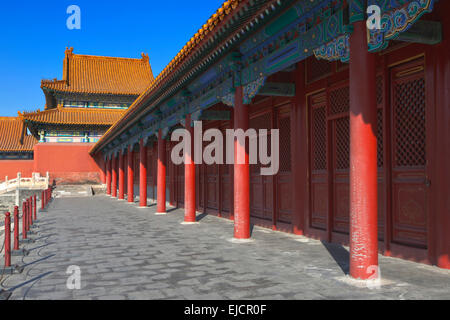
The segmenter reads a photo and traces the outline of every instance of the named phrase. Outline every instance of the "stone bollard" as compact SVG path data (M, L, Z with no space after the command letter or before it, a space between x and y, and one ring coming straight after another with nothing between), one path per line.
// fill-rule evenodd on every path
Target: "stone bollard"
M15 206L14 209L14 250L19 250L19 210L17 206Z
M5 216L5 252L4 256L5 264L5 268L11 267L11 225L10 214L8 211Z

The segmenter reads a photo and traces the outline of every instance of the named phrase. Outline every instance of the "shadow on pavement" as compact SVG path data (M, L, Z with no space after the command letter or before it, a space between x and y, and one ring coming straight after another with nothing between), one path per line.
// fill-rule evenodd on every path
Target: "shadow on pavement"
M322 244L327 250L333 258L344 273L344 274L348 275L349 273L349 252L342 246L338 244L330 243L324 242L326 241L321 241Z

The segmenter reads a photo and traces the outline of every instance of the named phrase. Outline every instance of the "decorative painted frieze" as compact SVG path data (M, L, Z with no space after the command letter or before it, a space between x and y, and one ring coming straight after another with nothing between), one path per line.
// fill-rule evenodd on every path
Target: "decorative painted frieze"
M371 30L368 50L372 52L379 51L387 48L389 41L394 40L402 33L406 31L425 14L433 11L433 7L436 1L434 0L422 0L402 1L391 1L398 5L401 2L405 4L396 6L386 4L390 1L385 0L382 7L381 24L381 30ZM369 3L377 3L382 1L369 0Z
M325 44L314 50L314 54L317 59L324 59L330 61L335 61L339 60L343 62L348 62L350 57L349 34L344 34L335 39L329 43Z

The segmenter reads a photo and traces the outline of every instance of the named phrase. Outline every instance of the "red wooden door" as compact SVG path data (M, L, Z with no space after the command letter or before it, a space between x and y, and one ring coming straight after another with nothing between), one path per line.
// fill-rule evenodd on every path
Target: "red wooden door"
M310 191L310 202L309 227L325 230L327 226L328 204L328 191L327 150L327 103L326 92L320 92L309 97L310 115L310 165L311 180Z
M256 218L266 220L272 222L273 218L273 176L262 176L260 173L261 166L258 158L258 164L250 164L250 215ZM259 129L267 129L268 131L272 129L272 112L270 110L252 117L249 122L249 127L255 129L258 135ZM270 141L270 135L267 140Z
M350 105L349 94L349 89L348 82L344 85L331 89L329 93L329 99L328 118L330 119L331 137L332 144L331 149L332 167L330 168L332 172L332 230L336 232L349 233L349 198L350 194L349 185L350 149L349 107Z
M221 205L221 213L228 217L231 213L231 198L234 186L232 185L233 179L231 175L232 170L231 169L232 164L226 164L226 154L227 156L226 147L226 129L230 127L227 125L221 128L224 139L223 154L223 158L224 164L219 166L220 174L220 180L221 186L220 184L221 199L220 197Z
M177 195L177 206L181 207L184 206L184 200L185 192L184 194L185 188L185 170L183 162L182 164L176 166L175 165L177 174L176 175L176 179L177 187L176 185Z
M196 165L196 200L197 210L199 211L203 211L204 209L204 168L205 168L204 164L198 164L200 165Z
M277 113L277 127L279 130L279 169L278 173L275 177L276 181L276 221L278 222L290 224L292 223L292 187L291 140L291 104L278 108ZM270 139L267 140L269 145L268 150L271 150Z
M212 164L210 165L204 164L203 169L204 178L203 176L204 188L204 201L207 214L208 213L218 214L219 212L220 197L219 194L220 187L219 170L219 164ZM204 121L204 132L209 129L215 128L219 125L217 121ZM203 141L203 151L212 142L208 141Z
M166 202L168 202L172 205L174 205L176 201L175 194L175 183L174 166L173 162L171 160L171 155L172 145L171 141L166 141L166 156L165 160L166 168Z
M155 173L156 174L154 166L153 167L154 160L153 160L155 156L153 148L149 145L147 148L147 194L148 198L154 199L153 190L153 184L152 182L154 178Z
M398 243L421 248L427 248L427 221L428 217L427 206L427 181L426 166L427 162L426 145L426 121L425 84L423 60L421 59L391 69L390 75L391 79L391 137L392 195L392 241Z
M217 213L219 209L219 164L213 164L211 165L205 165L206 171L206 187L205 191L206 195L206 205L207 211Z

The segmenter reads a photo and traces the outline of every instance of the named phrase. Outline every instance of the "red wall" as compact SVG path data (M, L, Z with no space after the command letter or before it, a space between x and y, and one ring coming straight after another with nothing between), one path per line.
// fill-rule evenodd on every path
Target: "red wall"
M33 170L33 160L0 160L0 182L4 182L5 178L7 175L9 180L16 178L18 172L22 172L22 177L31 177Z
M95 183L101 183L101 166L89 155L89 151L94 144L86 143L72 143L68 144L58 143L35 144L34 151L34 162L33 171L45 175L47 171L50 173L50 179L58 184L72 184Z

